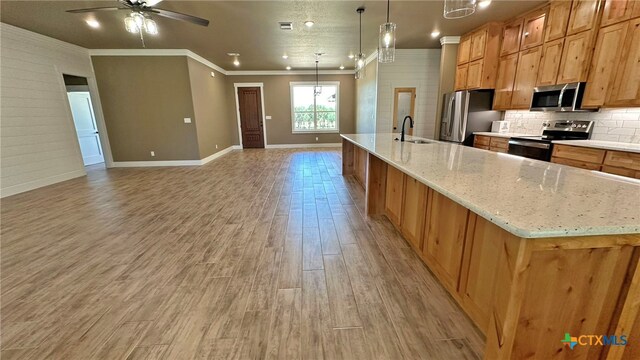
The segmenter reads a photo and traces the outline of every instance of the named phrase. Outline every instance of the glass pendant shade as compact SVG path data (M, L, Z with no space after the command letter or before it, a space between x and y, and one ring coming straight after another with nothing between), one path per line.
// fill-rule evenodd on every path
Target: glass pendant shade
M396 24L392 23L387 23L380 25L379 44L379 48L378 61L381 63L390 63L394 61L395 56L396 28Z
M356 73L356 79L361 79L365 77L366 71L365 73L366 63L366 59L364 55L365 54L359 53L355 58L354 63L355 61L355 66L354 66Z
M153 35L155 35L158 33L158 29L155 21L149 18L146 18L144 21L144 26L146 33Z
M470 15L474 13L476 8L476 0L444 0L444 18L449 19L455 19L465 17Z
M129 17L125 17L124 21L126 30L131 33L137 33L139 30L136 23L135 19L133 17L127 16Z

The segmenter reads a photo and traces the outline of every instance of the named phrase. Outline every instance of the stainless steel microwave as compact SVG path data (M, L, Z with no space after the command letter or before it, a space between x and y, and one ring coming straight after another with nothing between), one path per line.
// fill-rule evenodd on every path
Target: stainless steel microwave
M581 106L584 90L585 83L573 83L557 85L534 87L530 111L570 112L585 111L595 111L595 109L583 109Z

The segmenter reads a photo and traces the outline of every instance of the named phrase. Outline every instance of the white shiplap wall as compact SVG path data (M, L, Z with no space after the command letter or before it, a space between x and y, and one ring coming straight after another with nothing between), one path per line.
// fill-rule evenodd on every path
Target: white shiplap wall
M5 24L0 23L0 178L0 196L7 196L76 177L83 176L85 172L68 103L62 73L82 76L93 77L92 65L87 49L73 45ZM101 115L99 100L94 96L93 101L95 110Z
M440 49L420 49L418 50L400 49L396 51L395 62L388 64L378 64L378 99L376 121L376 132L383 133L392 132L394 89L400 87L416 87L415 122L414 134L422 137L433 138L435 131L436 113L439 82L440 60Z

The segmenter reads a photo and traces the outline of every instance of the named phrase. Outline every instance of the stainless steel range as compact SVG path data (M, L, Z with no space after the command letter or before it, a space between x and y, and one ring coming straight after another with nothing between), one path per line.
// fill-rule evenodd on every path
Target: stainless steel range
M552 141L557 140L585 140L590 138L593 127L593 121L571 120L552 120L544 123L542 136L530 136L514 137L509 140L509 144L508 153L534 159L549 161L551 158L553 147Z

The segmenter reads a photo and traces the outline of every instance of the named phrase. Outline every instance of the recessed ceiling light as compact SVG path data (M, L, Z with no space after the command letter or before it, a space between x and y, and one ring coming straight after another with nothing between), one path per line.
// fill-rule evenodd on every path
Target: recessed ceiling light
M287 70L291 70L291 66L287 66L286 69Z
M96 20L90 19L92 20L86 20L87 25L93 28L98 28L100 27L100 23Z
M233 64L234 64L237 68L240 64L239 60L235 59L237 60L234 60Z
M340 65L339 69L342 70L344 70L345 66L344 68L344 65Z
M314 23L313 21L306 21L305 20L304 25L310 28L311 27L315 24Z
M354 57L354 55L353 54L349 54L348 57L349 59L353 59Z
M283 55L282 56L283 59L288 59L288 55L285 54Z
M439 36L440 34L440 32L436 30L437 31L433 31L431 34L431 37L435 38Z
M482 0L478 2L478 6L481 8L485 8L489 6L491 4L491 0Z

